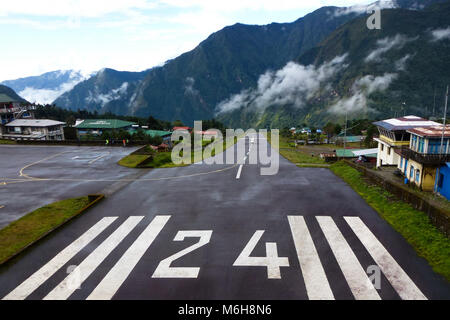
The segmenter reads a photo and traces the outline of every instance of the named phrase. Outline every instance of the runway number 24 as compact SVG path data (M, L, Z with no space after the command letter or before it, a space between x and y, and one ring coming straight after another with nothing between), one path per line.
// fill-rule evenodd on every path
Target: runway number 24
M200 270L200 267L171 267L171 264L176 260L196 250L209 243L212 235L212 230L194 230L190 231L179 231L176 235L173 241L182 241L186 238L199 238L198 242L191 246L161 261L152 275L153 278L197 278ZM257 230L254 234L240 254L232 266L262 266L267 268L268 279L281 279L280 267L289 267L289 261L287 257L278 257L277 244L272 242L266 243L266 257L252 257L251 254L260 240L265 231L263 230Z

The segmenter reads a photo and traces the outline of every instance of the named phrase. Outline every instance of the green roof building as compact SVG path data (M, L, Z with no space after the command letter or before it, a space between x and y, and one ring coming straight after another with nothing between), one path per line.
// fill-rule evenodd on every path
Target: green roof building
M121 129L126 130L136 124L136 123L132 122L115 119L90 119L82 121L79 125L74 126L78 129L108 130L117 130Z

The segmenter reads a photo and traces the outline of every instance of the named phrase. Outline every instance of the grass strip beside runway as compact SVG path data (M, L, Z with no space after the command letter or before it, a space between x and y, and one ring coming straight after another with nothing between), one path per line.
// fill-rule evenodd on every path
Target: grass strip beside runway
M427 215L423 212L415 209L410 205L396 198L388 192L378 186L366 183L362 178L362 174L357 170L342 162L337 162L330 167L332 171L346 182L398 232L409 242L420 256L426 259L434 271L442 275L450 282L450 240L431 224Z
M9 145L16 144L16 141L12 140L2 139L0 139L0 145Z
M172 162L172 152L169 151L165 152L155 152L148 150L148 154L131 154L119 160L118 164L125 167L132 168L163 168L182 167L190 164L176 164ZM204 140L202 143L202 149L197 151L193 150L191 153L191 162L194 163L196 158L196 154L200 156L202 160L206 159L203 154L206 147L210 145L213 146L218 143L222 143L222 150L225 151L228 147L232 147L237 143L238 137L234 137L234 141L227 146L227 141L233 138L228 138L224 140L213 141L215 142ZM211 154L212 158L216 154L216 150L217 149L213 148Z
M53 230L78 214L92 204L92 201L86 196L61 201L50 204L38 209L11 223L0 231L0 264L1 264Z
M280 136L279 145L279 152L283 157L292 162L296 164L301 164L300 167L310 167L309 164L313 167L319 167L316 165L325 165L322 167L329 167L324 160L317 156L312 155L304 152L291 143L292 138ZM269 143L271 143L271 136L269 132L266 137Z

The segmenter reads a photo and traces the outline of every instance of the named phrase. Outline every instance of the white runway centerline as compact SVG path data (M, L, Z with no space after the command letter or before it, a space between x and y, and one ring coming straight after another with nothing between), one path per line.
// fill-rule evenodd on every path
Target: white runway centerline
M6 296L2 300L22 300L26 298L62 267L82 249L117 219L117 217L105 217L97 223L76 240L58 254L51 260Z
M236 179L240 179L240 177L242 170L243 165L242 163L239 167L236 177Z
M384 247L367 227L359 217L344 217L348 224L363 244L382 271L386 277L402 299L407 300L427 300L427 299L410 278Z

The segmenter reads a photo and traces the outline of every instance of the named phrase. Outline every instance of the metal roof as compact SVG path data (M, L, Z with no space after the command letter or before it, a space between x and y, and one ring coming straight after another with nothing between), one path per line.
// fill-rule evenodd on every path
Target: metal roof
M372 149L368 149L353 151L353 153L357 156L361 156L365 155L366 156L375 154L376 155L378 151L378 148L374 148Z
M443 125L436 125L438 126L434 126L422 128L416 128L406 131L417 135L418 135L422 137L442 137ZM444 137L450 137L450 125L446 125L445 128Z
M439 125L439 123L422 118L415 116L404 116L406 117L388 119L372 123L375 125L383 128L390 131L394 131L407 130L419 127L423 127L434 126Z
M66 123L57 121L45 119L17 119L5 125L5 126L10 127L46 127L60 125L66 125L64 124Z
M78 129L117 129L129 127L137 123L126 121L125 121L117 119L88 119L75 126Z
M359 155L363 155L367 157L377 157L377 149L373 149L375 150L375 152L369 153L365 153L366 150L360 149L337 149L336 152L337 157L350 157L348 158L358 157ZM355 154L357 153L361 153L361 152L365 154Z

